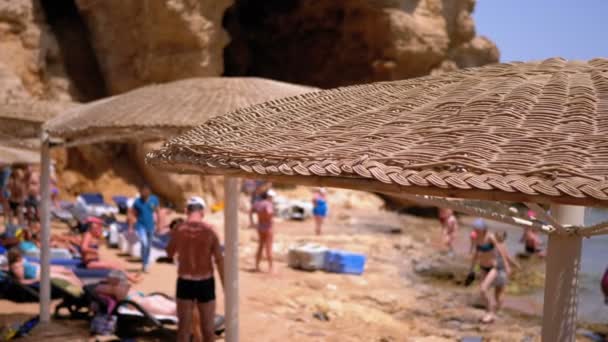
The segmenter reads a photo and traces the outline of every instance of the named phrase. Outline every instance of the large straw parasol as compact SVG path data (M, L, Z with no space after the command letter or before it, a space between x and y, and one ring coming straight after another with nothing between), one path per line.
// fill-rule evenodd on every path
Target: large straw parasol
M418 79L339 88L266 103L223 116L170 141L151 161L157 165L174 165L209 173L226 173L243 176L272 176L283 179L304 180L310 177L322 177L325 184L336 186L352 186L369 189L412 192L486 198L491 193L492 199L583 204L608 205L608 60L598 59L587 62L567 62L561 59L550 59L542 62L503 64Z
M188 79L162 84L147 86L119 95L89 103L47 122L44 126L46 136L43 147L43 156L42 175L49 175L48 153L51 142L57 141L66 146L112 141L144 141L170 137L204 122L211 118L240 108L275 99L318 90L315 88L258 78L209 77ZM238 261L235 257L237 245L226 246L226 261L225 266L228 286L226 296L226 315L227 341L234 341L235 328L238 312L237 300L234 289L238 288ZM48 296L41 296L41 320L49 320L49 300ZM48 205L49 184L48 180L42 182L42 192L45 199L42 203L43 208ZM48 232L49 220L48 209L43 211L42 232ZM42 255L48 247L48 239L43 240ZM228 180L229 188L233 189L235 184ZM48 284L48 278L42 277L44 284ZM227 232L228 237L235 232ZM49 266L43 263L42 268Z
M149 155L148 162L160 168L237 176L263 177L280 181L351 188L395 194L410 194L540 203L608 206L608 59L595 59L585 62L553 58L537 62L500 64L415 79L354 86L308 94L252 106L215 119L170 141L160 150ZM579 227L565 227L560 224L582 225L581 208L568 206L555 206L552 217L543 212L555 225L550 231L543 329L543 341L571 340L575 329L576 277L579 266L581 242Z
M175 135L202 123L211 118L240 108L275 99L317 90L313 88L260 78L234 77L209 77L188 79L162 84L158 84L142 87L126 93L86 104L48 122L45 127L51 137L61 138L68 144L79 144L103 141L132 140L151 140Z
M40 128L44 122L54 117L63 110L74 106L74 103L28 100L23 100L5 103L0 103L0 140L14 140L22 138L39 138L40 134Z
M0 165L15 164L36 164L40 162L40 152L35 150L3 146L0 146Z

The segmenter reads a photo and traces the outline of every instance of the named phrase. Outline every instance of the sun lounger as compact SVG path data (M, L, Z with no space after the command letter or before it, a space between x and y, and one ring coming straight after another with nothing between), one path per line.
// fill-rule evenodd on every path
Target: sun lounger
M38 294L38 289L37 284L31 285L24 285L20 283L11 276L8 272L4 271L0 271L0 297L17 303L34 302L39 299Z
M82 261L81 259L71 258L51 258L50 263L51 265L62 266L69 268L74 268L78 267L82 265ZM40 259L37 257L33 257L25 256L26 260L30 262L40 263Z
M58 220L67 224L71 224L75 219L71 211L69 210L74 204L69 202L63 201L59 204L59 208L55 207L54 206L50 208L50 211L53 218Z
M129 204L129 200L130 200L128 196L113 196L112 199L113 201L116 205L120 214L126 214L128 210Z
M138 236L135 232L130 233L124 230L119 236L118 246L122 253L128 254L134 258L141 258L141 247ZM165 249L168 243L169 235L155 235L152 240L150 255L150 260L154 262L161 258L166 258L167 256Z
M128 300L124 300L117 303L112 313L117 316L117 336L130 335L134 327L141 328L145 326L149 326L161 330L166 329L168 325L176 325L178 320L176 316L158 315L152 315L136 303ZM216 315L215 320L215 332L218 337L224 332L224 316ZM173 298L162 293L151 293L147 296L162 296L169 299L174 300Z
M78 267L73 269L74 274L79 278L84 281L88 279L97 279L105 278L110 274L111 270L109 269L92 269L82 268Z
M108 245L113 248L118 248L119 244L120 234L127 231L129 225L125 222L120 222L116 221L112 223L111 223L108 228L108 238L107 236Z
M62 248L51 248L50 255L52 260L53 259L73 259L74 256L72 254L68 249ZM40 257L40 250L37 248L26 251L24 251L24 255L27 257L39 259Z
M93 216L97 217L108 216L112 216L117 214L118 210L115 206L105 203L102 193L84 193L77 197L75 206L81 208L86 212L87 216Z

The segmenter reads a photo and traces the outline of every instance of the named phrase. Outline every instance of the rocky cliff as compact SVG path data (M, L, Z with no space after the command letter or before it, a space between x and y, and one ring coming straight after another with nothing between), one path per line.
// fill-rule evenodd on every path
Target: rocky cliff
M254 1L250 0L159 0L155 1L89 0L0 0L0 101L31 97L55 100L68 99L84 102L127 91L146 84L197 76L258 76L322 87L332 87L351 84L413 77L465 67L476 66L498 61L498 49L490 40L476 35L472 16L475 0L339 0L327 1L281 0ZM218 182L203 178L151 173L141 162L145 146L126 147L107 144L57 152L61 181L69 193L93 188L104 189L107 194L134 192L133 184L146 180L155 186L157 191L172 201L180 201L185 193L216 190Z

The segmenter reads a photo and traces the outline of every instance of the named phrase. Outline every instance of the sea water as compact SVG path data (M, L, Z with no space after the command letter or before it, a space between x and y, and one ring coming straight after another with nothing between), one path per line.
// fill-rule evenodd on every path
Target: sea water
M600 284L604 272L608 264L608 235L602 235L583 239L583 246L581 262L581 270L579 280L579 300L578 311L579 321L590 323L597 323L608 324L608 306L604 302L604 298ZM490 230L495 231L504 230L508 232L508 237L506 243L509 252L513 255L519 252L523 252L523 244L519 241L523 232L521 228L494 221L487 221ZM596 224L601 222L608 221L608 209L587 208L585 215L585 226ZM518 303L522 300L534 302L532 307L541 308L544 294L543 288L533 294L518 299ZM472 218L462 218L462 226L460 240L467 243L471 225ZM546 236L541 235L545 248L547 241Z
M608 306L604 302L604 298L600 287L602 275L608 266L608 235L601 235L583 239L583 246L581 268L581 273L579 285L579 319L586 322L599 323L608 323ZM603 222L608 221L608 210L595 208L587 208L585 214L585 225L587 226Z

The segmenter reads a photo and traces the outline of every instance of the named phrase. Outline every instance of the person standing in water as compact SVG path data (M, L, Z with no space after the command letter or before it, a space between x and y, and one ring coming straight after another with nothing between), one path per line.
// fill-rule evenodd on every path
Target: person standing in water
M262 194L260 200L254 203L252 209L252 213L255 213L257 217L257 222L256 226L258 233L258 245L255 262L255 271L259 272L263 253L265 252L268 261L270 274L274 272L273 265L273 259L272 255L273 247L273 223L274 219L273 198L275 196L275 192L271 189Z
M520 240L524 245L525 250L526 254L531 255L536 255L540 257L544 257L545 253L542 248L542 241L538 235L533 229L529 228L524 228L522 236Z
M454 248L453 246L455 238L458 228L458 222L452 210L445 208L439 208L439 220L442 226L442 233L444 246L447 248L449 253L453 253Z
M193 310L198 310L200 321L203 341L207 342L214 341L214 324L216 308L216 301L214 271L213 262L216 266L223 286L224 286L224 261L218 237L212 226L204 221L205 202L202 198L195 196L188 200L186 209L187 217L186 221L171 231L171 238L166 249L168 257L172 258L177 254L178 264L178 276L176 288L178 323L178 336L177 341L189 341L192 328Z
M509 262L509 257L502 243L498 241L495 235L488 231L487 225L483 219L478 218L473 223L473 227L477 235L475 243L476 248L472 258L471 267L471 272L473 272L476 265L479 264L482 274L482 280L480 288L481 294L486 304L487 312L480 322L488 324L495 320L497 309L500 304L493 300L490 291L493 286L495 289L495 297L502 301L502 292L506 284L507 278L511 272L511 266ZM499 256L503 261L499 261Z
M151 188L147 185L143 185L140 189L140 196L134 201L130 212L129 227L129 232L133 232L134 226L139 239L141 247L142 271L146 273L149 266L149 260L152 238L156 229L156 219L160 218L161 216L159 212L159 201L157 197L151 193Z
M315 222L315 231L316 235L321 235L322 231L322 226L325 219L327 217L328 209L326 189L321 187L316 190L313 196L313 214Z

